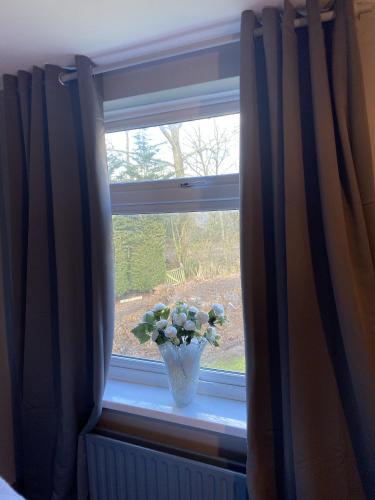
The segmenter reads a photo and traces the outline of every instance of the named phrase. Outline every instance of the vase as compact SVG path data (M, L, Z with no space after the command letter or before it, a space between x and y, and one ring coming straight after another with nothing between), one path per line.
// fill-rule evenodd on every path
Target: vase
M202 352L207 344L207 340L203 338L201 339L193 339L189 345L183 344L177 346L169 342L159 345L159 349L166 366L169 387L175 402L178 407L187 406L193 399L196 393L199 381L200 363Z

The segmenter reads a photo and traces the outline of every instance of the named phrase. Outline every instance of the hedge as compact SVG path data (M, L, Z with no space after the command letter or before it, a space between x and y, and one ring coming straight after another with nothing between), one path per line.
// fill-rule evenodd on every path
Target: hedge
M115 264L115 284L116 296L120 297L131 292L145 292L150 291L157 285L164 282L166 277L166 265L165 261L166 239L165 226L160 216L146 215L138 215L136 216L114 216L113 221Z

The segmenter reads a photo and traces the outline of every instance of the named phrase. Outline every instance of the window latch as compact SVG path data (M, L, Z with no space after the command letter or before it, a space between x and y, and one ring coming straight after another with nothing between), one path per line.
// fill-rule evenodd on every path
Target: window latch
M192 187L192 184L188 182L182 182L184 183L180 183L180 188L188 188Z
M207 185L207 183L202 179L195 179L197 180L190 181L186 181L179 184L179 187L184 189L188 188L199 187Z

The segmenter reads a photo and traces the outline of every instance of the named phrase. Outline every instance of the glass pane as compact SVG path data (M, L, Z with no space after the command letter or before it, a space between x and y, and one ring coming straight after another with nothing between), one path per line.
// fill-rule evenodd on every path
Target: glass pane
M239 211L221 211L177 214L121 216L113 215L115 263L116 309L115 338L113 352L116 354L157 360L161 359L156 343L151 341L141 345L131 332L142 318L143 314L159 302L172 307L180 300L207 312L213 303L223 304L228 321L223 327L219 327L221 347L206 346L201 366L241 372L245 371L240 274L239 235Z
M111 183L146 180L158 180L162 179L239 173L239 114L230 115L181 123L106 134L108 168Z

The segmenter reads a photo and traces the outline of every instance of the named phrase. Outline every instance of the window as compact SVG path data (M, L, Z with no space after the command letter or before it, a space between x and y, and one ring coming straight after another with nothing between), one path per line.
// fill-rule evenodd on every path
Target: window
M108 164L111 186L115 264L116 310L115 315L114 366L137 367L143 371L158 371L160 357L156 344L150 343L141 345L131 332L146 310L159 302L171 304L181 299L206 310L215 302L223 303L230 321L222 328L221 348L206 347L202 360L202 367L214 369L221 372L207 372L206 380L225 380L225 372L243 373L245 369L240 274L239 233L239 184L238 179L239 157L239 114L228 115L125 131L106 133ZM239 385L244 386L243 376Z
M110 183L118 183L169 179L173 178L200 177L238 173L239 163L238 151L239 147L239 114L223 116L127 131L108 133L106 137L107 141L107 153L110 179Z

